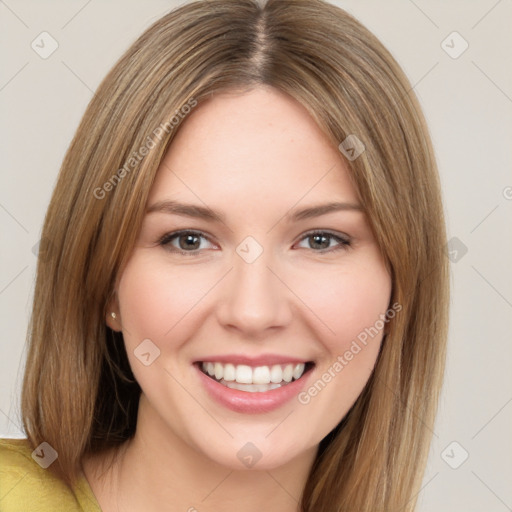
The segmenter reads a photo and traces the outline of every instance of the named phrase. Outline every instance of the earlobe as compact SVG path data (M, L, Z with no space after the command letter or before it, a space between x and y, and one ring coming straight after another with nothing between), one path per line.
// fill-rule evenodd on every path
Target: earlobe
M106 318L106 322L108 326L109 327L113 330L118 332L121 331L121 326L118 315L113 311L111 311L107 313Z
M115 291L111 295L110 299L107 304L106 309L106 323L108 327L113 330L119 332L122 330L121 322L118 305Z

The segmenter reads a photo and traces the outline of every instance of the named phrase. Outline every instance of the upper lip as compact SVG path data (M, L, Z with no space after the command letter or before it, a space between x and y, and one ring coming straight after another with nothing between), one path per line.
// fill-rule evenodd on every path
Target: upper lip
M246 365L254 367L261 366L270 366L280 364L295 364L311 362L311 359L298 358L294 356L290 356L275 354L263 354L258 356L254 356L231 354L225 354L223 355L219 355L207 356L204 358L196 360L195 362L211 362L230 363L236 365Z

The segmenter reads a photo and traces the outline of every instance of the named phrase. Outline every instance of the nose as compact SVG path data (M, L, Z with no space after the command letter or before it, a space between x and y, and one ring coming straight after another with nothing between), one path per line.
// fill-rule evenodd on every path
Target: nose
M270 251L265 251L254 261L249 263L237 254L233 254L233 270L229 273L222 289L223 293L217 308L217 317L220 324L225 328L236 330L241 334L249 338L256 338L268 335L269 331L284 327L290 323L293 316L292 312L291 303L293 296L289 289L278 276L280 274L274 270L275 264L269 256Z

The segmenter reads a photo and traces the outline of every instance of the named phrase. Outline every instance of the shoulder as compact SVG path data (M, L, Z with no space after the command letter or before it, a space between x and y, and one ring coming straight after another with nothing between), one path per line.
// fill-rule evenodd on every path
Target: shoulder
M44 464L37 463L37 452L44 457L41 451L34 451L27 439L0 439L0 507L3 512L25 511L36 512L90 512L101 512L99 508L87 494L87 489L83 487L83 482L76 488L79 492L75 493L50 472L43 468Z

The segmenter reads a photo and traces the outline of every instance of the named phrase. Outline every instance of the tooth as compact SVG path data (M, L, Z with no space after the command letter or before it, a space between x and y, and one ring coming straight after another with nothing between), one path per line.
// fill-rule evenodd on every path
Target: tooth
M217 362L214 364L214 368L215 378L218 380L222 379L224 371L223 366L221 363Z
M300 363L295 366L295 367L292 375L294 379L299 379L302 375L304 371L305 367L305 365L304 363Z
M263 392L277 387L298 379L303 375L305 368L305 363L282 365L274 365L271 367L265 366L253 367L246 365L240 365L236 366L230 363L224 364L220 362L210 362L202 362L202 370L219 381L225 381L226 386L228 382L255 385L248 390L246 386L242 386L242 390L257 391ZM236 385L233 389L240 389ZM274 387L269 387L270 383Z
M235 368L233 364L229 363L225 365L224 370L224 375L223 377L225 381L234 381L236 376Z
M283 373L283 380L286 382L291 382L293 375L293 365L289 364L290 365L286 365L284 370Z
M270 381L273 383L281 383L282 379L282 370L280 365L273 365L270 371Z
M268 367L269 366L262 366L254 368L253 372L252 381L253 384L266 384L270 383L270 371Z
M239 383L251 384L252 382L252 369L250 366L244 365L238 365L236 368L236 381Z
M281 387L281 385L273 383L271 384L240 384L236 382L227 382L223 381L220 383L229 388L253 393L254 392L264 392Z

